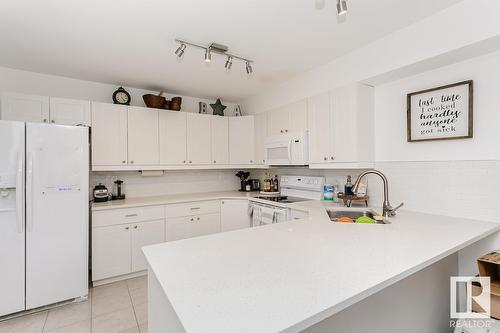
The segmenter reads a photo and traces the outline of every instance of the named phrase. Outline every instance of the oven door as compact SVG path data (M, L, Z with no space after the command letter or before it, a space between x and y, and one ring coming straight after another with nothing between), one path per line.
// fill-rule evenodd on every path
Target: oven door
M285 208L256 204L252 204L252 227L260 226L265 225L284 222L287 221L287 215L288 210Z

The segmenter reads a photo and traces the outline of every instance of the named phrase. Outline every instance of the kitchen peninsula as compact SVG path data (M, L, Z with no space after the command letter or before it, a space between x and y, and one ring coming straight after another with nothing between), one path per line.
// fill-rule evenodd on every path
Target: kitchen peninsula
M371 327L374 332L402 332L402 320L410 314L414 321L424 314L426 319L421 322L422 332L431 333L449 330L448 277L454 274L457 251L499 230L499 224L401 210L387 225L368 225L331 223L324 206L333 205L320 201L295 204L295 208L309 210L309 219L277 224L155 245L143 248L149 267L149 332L300 332L360 332ZM404 314L396 304L407 304ZM383 295L383 302L376 303L378 295ZM344 320L336 320L336 315L344 316ZM332 327L343 328L337 331Z

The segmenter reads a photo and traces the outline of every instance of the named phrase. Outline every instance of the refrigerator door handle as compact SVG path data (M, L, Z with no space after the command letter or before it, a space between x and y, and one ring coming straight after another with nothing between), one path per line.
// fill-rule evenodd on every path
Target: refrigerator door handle
M33 192L32 185L33 187L33 152L28 153L27 170L26 199L26 214L27 212L26 221L27 221L26 226L27 231L29 232L33 231L33 208L32 206L33 202L32 198Z
M16 177L16 219L17 231L20 233L24 233L24 195L23 168L24 170L23 160L24 158L23 153L19 153L18 158Z

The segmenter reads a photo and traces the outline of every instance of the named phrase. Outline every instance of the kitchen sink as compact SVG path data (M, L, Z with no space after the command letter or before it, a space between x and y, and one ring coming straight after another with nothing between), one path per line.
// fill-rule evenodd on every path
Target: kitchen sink
M349 218L353 220L354 221L360 217L361 217L365 216L371 218L372 220L374 216L378 215L380 215L375 212L371 210L342 210L326 209L331 221L333 222L342 223L338 221L338 219L343 218ZM372 224L389 224L389 222L384 220L385 221L378 221Z

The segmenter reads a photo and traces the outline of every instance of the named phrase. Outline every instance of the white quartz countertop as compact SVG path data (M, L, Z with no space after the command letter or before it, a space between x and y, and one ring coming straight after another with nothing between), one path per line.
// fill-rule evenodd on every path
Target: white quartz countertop
M251 198L259 195L259 191L251 192L226 191L224 192L191 193L183 194L178 194L158 196L154 196L130 198L122 200L116 200L105 202L92 204L92 210L95 211L112 209L123 208L128 208L146 206L171 204L188 202L210 200L233 199Z
M310 201L289 206L309 211L310 219L288 222L154 245L143 249L148 262L184 328L188 332L298 332L322 320L480 239L500 229L500 224L451 217L432 215L401 210L387 225L367 225L331 223L325 211L324 207L336 205L320 201Z

